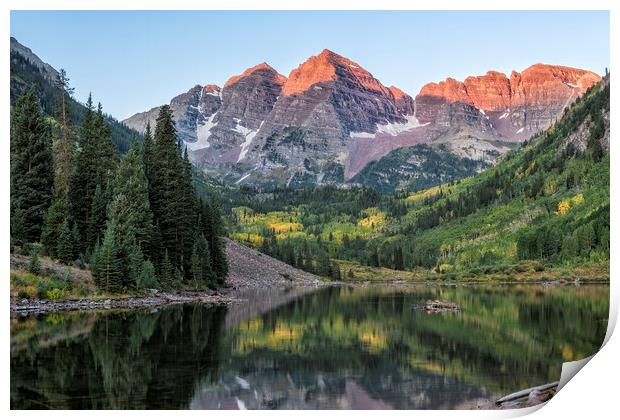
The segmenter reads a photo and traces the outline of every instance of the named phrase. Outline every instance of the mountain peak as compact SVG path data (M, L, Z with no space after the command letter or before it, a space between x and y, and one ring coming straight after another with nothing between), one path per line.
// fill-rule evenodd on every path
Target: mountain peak
M349 78L353 80L364 89L379 92L382 94L389 94L388 89L372 76L372 74L355 62L328 49L324 49L319 55L309 57L306 61L291 72L283 90L283 95L287 96L304 92L317 83L324 83L333 81L339 78Z
M437 98L451 103L461 102L474 106L479 109L489 111L504 109L514 106L522 105L526 102L536 102L540 105L559 102L563 103L570 98L570 90L575 90L577 94L582 94L591 86L600 80L600 76L590 71L563 66L537 63L520 72L512 71L510 78L501 72L491 70L480 76L469 76L462 82L449 77L444 81L437 83L430 83L422 87L418 97L424 96Z
M221 89L220 87L214 84L208 84L203 87L204 92L207 93L219 92Z
M391 85L388 89L392 94L393 95L395 100L398 100L408 96L410 95L407 94L399 88L395 86Z
M242 79L252 74L257 71L266 70L272 73L275 78L277 83L282 85L287 81L286 77L278 73L275 69L265 62L259 64L245 70L242 74L234 76L228 79L224 86L224 88L236 83Z

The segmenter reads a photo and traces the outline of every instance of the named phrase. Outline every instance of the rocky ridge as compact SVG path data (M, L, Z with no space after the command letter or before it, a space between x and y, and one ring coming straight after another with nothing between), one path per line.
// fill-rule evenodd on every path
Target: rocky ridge
M444 82L426 84L414 98L395 86L386 87L359 64L329 50L323 50L320 54L310 57L285 77L266 63L262 63L230 78L221 89L213 85L196 86L171 101L179 135L190 151L190 156L201 170L229 184L308 186L312 185L345 184L370 163L401 147L444 144L459 158L477 160L488 166L515 144L548 127L568 105L601 79L594 72L562 66L536 64L520 72L513 71L510 76L494 71L460 81L448 77ZM140 130L149 122L154 123L158 108L125 119L127 126Z

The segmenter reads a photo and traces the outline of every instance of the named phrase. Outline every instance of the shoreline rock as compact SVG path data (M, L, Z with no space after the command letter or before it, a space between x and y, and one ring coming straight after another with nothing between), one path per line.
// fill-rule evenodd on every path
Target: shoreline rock
M108 309L134 309L152 307L161 307L175 304L192 303L200 303L216 305L228 305L240 301L239 299L223 295L219 292L207 291L200 292L159 293L153 296L143 296L103 299L99 300L90 298L60 301L53 301L37 299L11 299L10 304L11 312L11 316L26 316L57 312L63 312L87 310Z
M451 312L457 312L462 310L462 307L461 307L455 303L442 301L438 300L427 300L425 303L415 306L414 309L420 309L424 310L428 313Z

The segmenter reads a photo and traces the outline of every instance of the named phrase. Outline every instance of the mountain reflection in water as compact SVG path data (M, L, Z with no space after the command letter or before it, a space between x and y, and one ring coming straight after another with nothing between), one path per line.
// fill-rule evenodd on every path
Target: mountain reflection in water
M566 286L551 288L536 285L480 286L325 288L314 291L264 291L246 294L247 302L226 307L188 305L151 310L56 314L11 319L11 408L96 409L112 408L273 409L440 409L461 408L524 388L559 380L562 362L586 357L597 350L605 336L609 299L609 285ZM429 314L412 308L425 299L441 299L462 305L463 312Z

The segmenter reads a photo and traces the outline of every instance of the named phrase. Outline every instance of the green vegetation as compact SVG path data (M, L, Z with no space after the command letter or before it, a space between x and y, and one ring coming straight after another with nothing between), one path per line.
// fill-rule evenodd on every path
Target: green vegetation
M452 152L444 145L434 147L427 145L418 145L396 149L379 159L368 164L356 175L349 182L358 183L384 193L392 193L396 191L416 191L473 175L483 169L487 168L491 165L484 161L460 157Z
M11 162L11 193L10 197L11 211L11 235L19 243L37 241L41 235L41 225L51 201L53 177L53 165L50 130L44 116L40 111L33 89L28 89L17 101L11 112L11 140L10 144Z
M545 272L575 278L609 279L609 155L601 143L608 134L604 118L609 113L609 84L604 80L577 100L553 126L503 157L496 166L474 176L418 192L381 195L367 188L344 190L331 188L261 191L243 190L244 195L222 193L222 200L229 208L233 239L246 243L298 267L325 275L329 261L342 260L369 266L414 271L425 270L428 278L544 279L538 273ZM340 270L336 276L345 277L347 273ZM577 135L587 135L585 142Z
M28 299L36 298L50 300L62 300L68 298L77 298L85 296L88 290L83 286L73 283L70 271L64 279L55 275L50 276L42 275L38 275L33 273L15 270L10 272L10 281L11 297L21 299L25 298Z
M40 274L39 251L63 264L90 268L99 293L131 293L146 288L162 288L167 290L216 288L224 284L228 269L222 236L224 230L217 205L197 196L193 183L194 175L186 153L180 149L170 107L162 106L153 136L148 127L142 146L134 135L125 156L120 156L113 140L113 132L99 104L96 111L89 96L79 128L71 124L71 89L65 72L61 69L55 89L59 106L57 120L45 118L33 88L25 90L16 100L11 117L11 245L26 255L33 244L40 240L42 247L37 245L30 261L32 275L23 287L44 288L47 299L59 299L71 294L65 289L44 286L52 281L45 277L36 277ZM31 297L35 295L21 291Z

